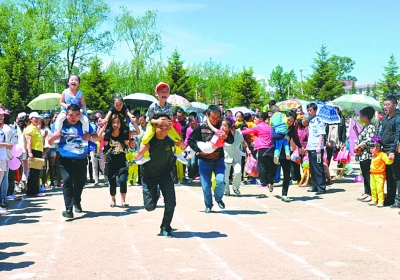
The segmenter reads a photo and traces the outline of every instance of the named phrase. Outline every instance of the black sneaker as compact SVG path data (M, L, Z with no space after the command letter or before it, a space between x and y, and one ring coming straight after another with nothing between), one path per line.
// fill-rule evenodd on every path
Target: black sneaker
M62 212L62 216L66 218L73 218L74 216L71 210L67 210Z
M161 232L157 235L159 236L163 236L168 238L172 238L173 236L170 232L165 229L162 228L160 231Z
M225 205L223 201L221 200L222 201L217 201L217 203L220 208L221 209L225 209Z
M75 205L75 212L78 213L82 213L82 208L80 204L76 204L78 205Z

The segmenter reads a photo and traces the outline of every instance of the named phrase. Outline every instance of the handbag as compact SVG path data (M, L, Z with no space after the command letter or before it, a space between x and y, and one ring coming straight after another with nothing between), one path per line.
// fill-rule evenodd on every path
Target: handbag
M298 148L296 148L291 155L291 160L296 163L299 164L301 163L301 159L300 157Z
M247 158L247 160L245 166L245 171L249 176L254 177L258 177L258 172L257 167L258 163L256 159L250 154Z
M37 169L41 170L42 168L45 164L45 162L43 158L29 158L29 168L36 169Z
M342 163L345 164L346 164L350 163L351 159L350 153L347 149L343 149L339 152L338 156L338 160L337 161Z

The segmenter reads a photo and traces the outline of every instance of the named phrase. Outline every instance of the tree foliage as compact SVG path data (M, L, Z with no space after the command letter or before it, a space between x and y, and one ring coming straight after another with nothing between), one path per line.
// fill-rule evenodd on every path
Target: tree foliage
M400 93L400 74L398 73L399 67L393 54L391 54L388 63L388 65L384 67L383 79L379 81L378 85L383 95L394 95L398 97Z
M82 84L79 86L84 94L87 108L93 110L101 110L104 112L106 112L112 103L114 92L110 91L110 78L102 69L102 61L97 57L95 57L90 64L90 71L81 75Z
M166 68L166 82L169 84L171 93L179 95L191 101L195 100L193 94L190 94L190 90L189 77L187 73L187 69L183 68L183 61L181 61L179 52L175 49L171 56L168 60L168 64Z
M293 69L289 72L284 72L282 66L278 65L272 72L270 76L269 82L270 86L275 88L275 90L274 99L278 101L282 101L286 99L290 99L294 92L293 91L293 84L296 80L296 76Z
M59 0L60 13L58 15L59 20L58 25L60 29L57 38L57 42L59 42L63 48L63 53L65 53L65 60L68 77L74 70L80 67L85 67L90 59L94 56L101 53L107 53L111 50L113 43L110 31L99 32L101 25L107 20L110 9L108 4L101 0Z
M118 40L122 40L125 41L133 57L132 62L132 66L136 85L136 89L139 89L144 77L142 77L142 73L145 72L145 68L153 61L154 55L158 53L162 50L161 35L156 29L156 24L157 12L150 10L146 11L145 15L141 17L135 17L132 12L125 7L121 6L122 14L115 19L115 30Z
M344 94L343 83L342 81L353 68L354 63L349 57L330 56L326 46L322 45L319 52L317 52L317 56L314 60L314 62L311 66L314 72L309 77L304 86L305 91L309 98L325 101L332 100Z
M237 74L233 82L233 94L232 98L235 106L239 105L249 108L256 106L259 106L260 102L260 92L259 85L256 79L253 75L254 73L252 68L249 69L243 68L243 71Z

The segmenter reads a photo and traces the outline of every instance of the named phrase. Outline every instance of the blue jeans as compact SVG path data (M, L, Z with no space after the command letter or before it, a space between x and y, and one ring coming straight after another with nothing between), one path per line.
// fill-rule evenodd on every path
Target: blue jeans
M3 179L1 183L1 203L5 203L6 202L6 198L9 185L8 176L9 171L8 164L7 162L6 167L7 165L7 171L4 171L4 174Z
M201 183L203 191L205 205L211 209L213 205L211 188L212 186L211 180L212 174L213 171L215 173L216 181L216 186L214 190L214 197L217 202L222 201L223 196L225 187L225 165L224 158L222 158L217 160L207 161L199 159L199 170Z
M196 175L197 163L197 156L194 156L189 160L187 165L188 173L188 178L190 179L194 179Z

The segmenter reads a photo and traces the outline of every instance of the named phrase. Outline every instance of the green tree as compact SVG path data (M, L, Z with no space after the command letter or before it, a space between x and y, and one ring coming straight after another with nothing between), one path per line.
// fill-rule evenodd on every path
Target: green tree
M351 88L349 93L352 94L357 94L357 91L355 85L355 81L353 80L351 84Z
M117 35L118 40L122 40L125 41L133 57L132 63L132 67L134 71L134 76L136 85L136 89L139 89L142 82L142 75L149 63L154 62L154 55L161 52L162 48L161 37L160 33L156 29L156 24L157 12L150 10L146 11L145 15L141 17L134 17L133 12L122 6L121 8L122 14L115 19L115 32Z
M256 79L253 75L254 73L252 68L249 69L243 68L243 71L237 74L233 82L233 87L232 91L233 91L232 97L233 101L233 106L240 105L250 108L254 107L259 105L260 101L260 92L259 85Z
M275 92L274 97L275 100L280 101L287 99L290 99L292 94L293 94L293 88L292 84L296 81L296 74L295 76L293 69L289 72L284 72L282 66L278 65L272 72L270 76L269 83L271 87L275 88Z
M34 53L30 45L30 40L32 37L26 28L26 22L25 13L21 12L18 6L11 1L6 1L0 4L0 12L3 16L0 20L0 55L0 75L2 78L0 82L0 102L6 107L10 109L13 117L20 111L25 110L28 103L31 99L37 95L38 82L37 78L37 65L34 60Z
M383 79L379 81L378 85L379 85L380 90L382 91L384 95L392 95L399 96L400 92L400 76L398 72L399 68L396 61L395 56L391 53L389 60L388 65L384 67Z
M235 72L231 66L218 63L210 59L202 63L192 65L188 67L188 74L190 77L191 89L190 94L193 95L196 100L208 104L223 103L227 108L231 106L232 101L231 97L232 93L232 83Z
M370 85L368 83L366 90L366 95L368 96L372 96L371 93L372 93Z
M99 32L103 23L108 19L108 15L110 10L109 5L102 0L60 0L59 4L60 10L58 14L59 21L57 26L59 33L57 40L63 48L63 53L65 57L66 68L68 76L79 68L85 67L92 57L101 53L109 53L113 45L110 31Z
M344 57L340 57L335 55L330 57L326 46L322 45L319 52L317 52L317 56L314 60L312 65L313 73L308 78L304 85L305 93L309 98L325 101L332 100L344 94L343 84L342 80L348 75L353 68L354 63L350 58Z
M110 79L104 71L102 71L102 61L97 57L95 57L90 64L90 71L81 75L81 84L80 88L84 94L87 108L93 110L102 110L104 113L111 106L114 93L110 89Z
M183 66L183 61L180 60L180 55L176 48L168 60L168 64L166 68L166 81L169 85L172 94L180 95L191 101L195 100L193 94L189 95L190 91L190 87L189 78L187 71Z

